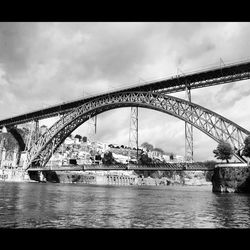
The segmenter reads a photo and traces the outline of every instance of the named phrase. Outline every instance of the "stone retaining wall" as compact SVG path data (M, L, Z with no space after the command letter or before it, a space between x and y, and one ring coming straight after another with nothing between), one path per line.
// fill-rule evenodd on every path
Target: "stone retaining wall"
M214 174L212 178L212 184L213 186L212 191L215 192L221 192L221 193L225 192L230 193L228 192L241 193L250 193L250 167L248 166L237 166L228 164L224 164L220 166L216 166L214 170Z

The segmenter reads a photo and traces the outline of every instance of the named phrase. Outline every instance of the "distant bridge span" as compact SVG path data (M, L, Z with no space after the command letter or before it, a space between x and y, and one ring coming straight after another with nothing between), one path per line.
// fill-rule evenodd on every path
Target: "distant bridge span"
M203 163L186 163L182 162L180 163L168 163L143 165L143 164L139 165L131 164L116 164L112 165L96 164L71 165L58 166L34 167L30 167L27 171L103 171L120 170L124 170L132 171L130 170L149 171L203 171L213 171L214 169L215 168L208 167Z
M241 162L245 162L244 158L240 156L240 151L244 146L244 140L250 133L250 132L222 116L212 111L190 102L175 97L160 93L146 92L123 92L121 93L116 93L103 97L97 98L76 108L61 118L29 148L27 155L27 162L26 169L30 168L33 165L38 165L44 167L49 160L51 156L66 138L78 127L92 117L112 109L135 106L156 110L176 117L192 125L213 139L218 142L222 140L230 143L234 150L234 154Z
M140 91L145 92L163 92L166 94L178 92L183 91L187 88L192 89L200 88L233 82L243 80L250 79L250 64L249 60L244 62L240 62L210 69L202 70L198 72L194 72L183 75L175 75L171 77L163 79L146 82L143 84L131 87L128 87L117 90L112 91L75 100L68 102L66 102L35 111L13 117L1 120L0 121L0 127L5 126L11 126L29 122L34 120L38 120L47 118L70 112L76 107L88 102L95 100L97 98L102 98L106 97L111 94L115 94L125 92L136 92Z

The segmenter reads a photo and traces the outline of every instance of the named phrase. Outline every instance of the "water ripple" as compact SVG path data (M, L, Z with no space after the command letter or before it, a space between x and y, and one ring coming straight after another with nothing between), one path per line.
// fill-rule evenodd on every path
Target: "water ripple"
M158 187L153 186L148 187L144 186L137 187L133 186L102 186L71 184L13 183L0 183L0 227L21 228L137 228L250 228L250 196L243 194L215 194L211 192L211 187L186 187L178 186Z

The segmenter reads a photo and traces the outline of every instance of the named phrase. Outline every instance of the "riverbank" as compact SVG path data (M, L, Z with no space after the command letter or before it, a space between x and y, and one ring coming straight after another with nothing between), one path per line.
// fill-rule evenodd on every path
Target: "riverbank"
M33 182L36 180L31 180L27 172L21 169L11 168L2 168L4 169L0 169L0 181L3 182Z
M110 170L108 171L49 171L35 172L29 173L31 179L42 182L63 183L80 183L100 185L147 185L156 186L165 185L163 186L172 185L178 185L201 186L208 186L212 185L211 181L206 179L206 171L132 171L121 171Z
M250 167L246 164L218 164L214 170L214 174L212 180L213 187L212 191L214 192L225 193L250 193Z

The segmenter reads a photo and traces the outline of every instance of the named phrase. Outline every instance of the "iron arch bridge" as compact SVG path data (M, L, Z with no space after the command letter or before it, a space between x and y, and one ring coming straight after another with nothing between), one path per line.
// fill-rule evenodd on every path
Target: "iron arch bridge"
M32 166L38 166L45 167L51 156L66 138L68 136L78 127L90 118L106 111L122 107L127 107L136 106L156 110L176 117L192 125L213 139L218 142L222 140L230 143L234 150L234 154L241 162L245 162L245 160L240 154L240 152L244 146L244 140L250 133L250 132L222 116L197 104L186 101L182 99L161 93L145 92L141 92L127 92L110 94L106 96L97 98L77 107L70 112L61 117L55 124L51 126L49 130L39 137L37 141L28 149L26 158L25 167L26 170Z

